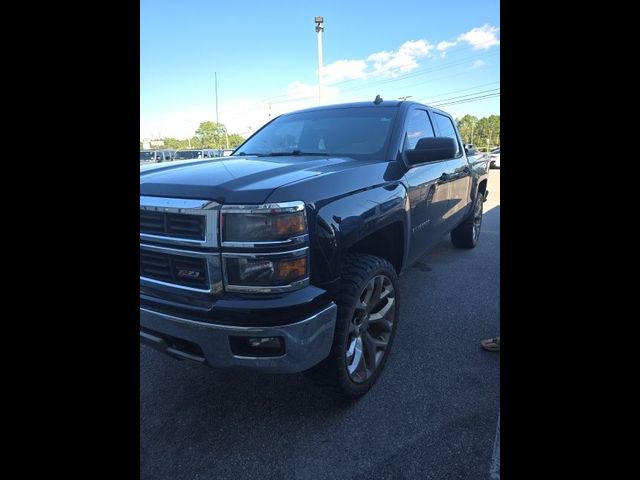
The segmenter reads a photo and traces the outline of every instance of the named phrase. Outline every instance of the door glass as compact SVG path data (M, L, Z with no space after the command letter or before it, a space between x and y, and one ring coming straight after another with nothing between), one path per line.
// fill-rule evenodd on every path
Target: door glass
M426 110L412 110L408 115L404 148L405 152L407 150L414 149L414 148L420 138L429 137L434 137L434 132Z
M440 137L446 137L453 138L455 142L456 146L456 152L454 157L458 157L461 153L460 143L456 133L456 131L450 118L440 114L436 113L434 115L434 119L440 131Z

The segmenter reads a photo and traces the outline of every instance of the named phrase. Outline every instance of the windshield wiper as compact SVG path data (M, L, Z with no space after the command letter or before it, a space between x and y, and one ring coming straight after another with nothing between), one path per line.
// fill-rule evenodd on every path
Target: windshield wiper
M307 155L312 156L310 155L319 156L328 156L330 155L326 153L314 152L304 152L300 150L292 150L294 151L286 152L274 152L267 154L263 155L266 156L300 156Z
M330 156L330 154L317 152L304 152L300 150L294 150L289 152L283 152L261 153L252 153L240 152L233 156L250 156L267 157L290 156L301 156L305 155L314 156Z

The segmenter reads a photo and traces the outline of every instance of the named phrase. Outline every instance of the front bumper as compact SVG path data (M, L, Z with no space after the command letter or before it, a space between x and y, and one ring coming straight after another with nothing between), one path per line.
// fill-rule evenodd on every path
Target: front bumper
M297 322L279 326L235 326L214 324L190 320L140 307L140 342L176 358L190 360L216 367L229 367L234 366L247 367L273 373L293 373L305 370L313 366L328 356L333 340L337 311L337 306L332 302L320 311ZM252 357L236 355L231 350L230 336L259 337L281 337L284 342L284 354L276 357ZM195 345L200 348L182 347L181 340Z

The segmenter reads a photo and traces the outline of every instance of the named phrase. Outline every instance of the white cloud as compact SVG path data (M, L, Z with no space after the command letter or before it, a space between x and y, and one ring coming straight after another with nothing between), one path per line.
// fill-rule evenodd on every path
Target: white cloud
M406 73L418 67L417 59L427 56L434 46L425 40L417 40L415 41L407 41L395 52L382 51L369 55L367 61L372 63L373 70L368 72L369 76L389 76L394 77L402 73Z
M351 79L364 78L366 75L365 71L367 67L367 64L365 60L338 60L323 67L322 75L323 79L323 83L328 84L335 83L344 80Z
M177 111L172 111L160 114L151 115L146 118L141 115L140 124L140 138L147 138L172 137L185 139L192 136L202 121L210 120L215 117L215 110L211 108L208 109L201 105L196 105Z
M481 60L475 60L472 65L469 69L472 70L479 68L485 65L486 63L485 61Z
M347 60L349 59L339 60L323 66L323 84L328 85L346 80L361 79L379 76L389 76L393 77L399 74L408 72L418 67L418 59L428 56L431 50L436 48L425 40L406 41L395 51L382 51L373 53L365 59Z
M148 117L141 117L140 124L140 139L147 138L171 137L181 139L191 138L200 124L205 121L216 121L215 106L193 105L181 110L176 110ZM227 128L229 133L238 133L250 131L249 127L254 130L258 128L268 120L268 105L263 102L242 99L238 99L219 106L219 119Z
M442 41L437 44L436 49L441 52L441 58L445 58L446 54L446 50L453 47L457 45L458 42L454 42Z
M481 27L474 28L458 37L458 41L462 41L466 42L473 47L474 50L487 49L500 43L497 34L499 32L499 28L486 24Z
M318 96L318 84L309 84L297 81L289 84L288 89L288 98L291 100L309 100L316 101ZM323 84L322 94L323 92L323 98L329 98L331 99L337 96L339 92L338 88L329 86Z
M436 49L439 51L444 51L456 45L457 43L458 42L454 42L442 41L437 44Z
M318 105L318 84L308 84L301 82L293 82L288 85L288 93L287 102L270 104L266 102L241 98L231 100L220 105L219 110L219 121L226 126L229 133L238 133L247 137L273 118L284 113L311 107ZM184 109L146 117L141 117L140 126L140 140L164 137L171 137L181 139L191 138L200 124L205 121L215 121L215 106L194 105ZM323 91L323 103L339 103L339 91L337 87L324 86Z

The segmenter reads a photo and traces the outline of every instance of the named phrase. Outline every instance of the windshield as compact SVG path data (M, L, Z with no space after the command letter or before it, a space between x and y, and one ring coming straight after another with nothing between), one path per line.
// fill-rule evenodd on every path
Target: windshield
M202 151L196 150L194 151L180 151L176 152L175 157L175 159L189 159L202 158Z
M397 107L354 107L296 113L279 117L259 131L238 149L236 155L275 155L285 153L327 155L343 155L365 160L379 159L385 153L397 111Z
M147 152L141 151L140 154L140 160L152 160L154 157L154 152Z

